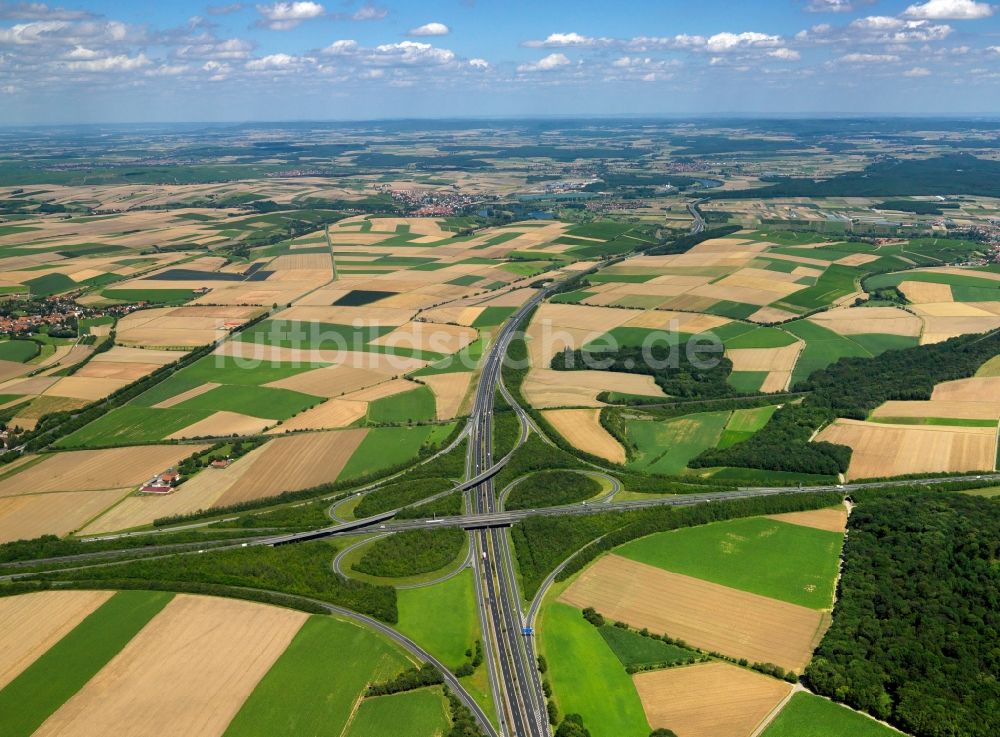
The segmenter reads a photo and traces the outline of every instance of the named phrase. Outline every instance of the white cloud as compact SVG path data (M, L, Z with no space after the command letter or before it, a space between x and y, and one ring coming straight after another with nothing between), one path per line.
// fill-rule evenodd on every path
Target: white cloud
M722 32L709 37L705 43L705 48L709 51L715 53L730 51L743 48L776 46L781 43L781 38L775 35L771 35L755 32L745 32L737 34L726 32Z
M68 62L65 66L69 71L96 72L119 71L129 71L150 65L151 61L141 53L134 57L130 57L126 55L118 55L101 58Z
M587 37L575 32L569 32L565 33L552 33L543 40L531 40L524 43L523 46L531 48L556 48L579 47L587 47L599 45L605 45L611 43L611 39Z
M147 76L176 76L188 71L189 67L183 64L175 65L161 64L159 67L145 71Z
M350 16L353 21L361 21L380 20L388 17L388 9L377 7L371 3L367 3Z
M288 69L299 65L301 60L297 57L292 56L284 53L275 53L261 58L248 61L245 66L249 71L267 71Z
M420 65L439 65L454 61L456 55L452 51L435 47L428 43L407 41L397 43L380 45L375 47L368 58L370 62L379 65L403 65L407 66Z
M321 4L307 0L291 2L277 2L271 5L257 5L256 8L262 17L260 24L274 30L289 30L295 28L304 21L322 16L325 12L325 8Z
M484 59L480 58L471 58L468 63L471 67L484 70L489 68L490 66L489 62Z
M0 18L7 19L30 20L77 20L93 16L88 11L70 10L63 8L52 8L43 3L31 2L22 2L12 4L0 3Z
M37 44L49 39L68 27L68 23L61 21L38 21L24 24L17 24L7 29L0 29L0 43L18 45Z
M335 41L323 49L322 53L329 55L340 56L346 56L351 55L357 52L359 48L357 41L348 39L343 39Z
M202 65L202 70L209 73L209 81L223 81L228 77L231 71L231 67L228 63L211 60Z
M853 64L871 64L892 63L899 62L901 58L897 55L891 54L851 53L850 53L839 58L841 62Z
M785 61L793 61L801 59L801 54L796 50L783 47L781 48L775 49L768 52L768 56Z
M17 93L18 89L16 86L12 84L0 86L0 93L7 94L13 94Z
M450 28L445 24L437 22L430 22L410 30L407 35L412 36L443 36L450 34Z
M952 33L953 29L945 24L932 24L926 20L908 20L887 16L870 16L853 20L847 29L849 35L844 40L851 42L876 43L891 43L902 44L914 42L925 42L942 40Z
M226 15L240 11L245 7L243 3L239 2L224 5L208 6L207 10L208 14L217 16L222 15Z
M902 73L904 77L916 78L930 76L932 72L928 69L923 67L914 67Z
M910 6L904 11L903 16L909 18L929 20L971 20L993 16L995 9L991 4L972 0L930 0L922 4L915 4Z
M805 9L807 12L818 13L837 13L850 12L855 9L855 3L850 0L811 0Z
M552 53L535 62L522 64L517 67L517 72L529 72L548 71L563 67L571 64L570 60L562 53Z
M253 43L242 39L232 38L220 41L207 36L201 36L196 38L194 43L179 47L176 53L179 58L200 59L228 59L237 60L247 58L253 49Z

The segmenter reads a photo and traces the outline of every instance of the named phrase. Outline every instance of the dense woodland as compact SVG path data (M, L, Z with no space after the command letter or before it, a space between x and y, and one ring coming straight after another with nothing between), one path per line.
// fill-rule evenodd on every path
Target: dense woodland
M1000 731L1000 504L980 498L910 489L902 491L866 492L855 495L856 506L850 518L843 574L832 624L805 674L813 690L885 719L917 737L993 737Z
M466 534L459 528L442 528L438 529L417 529L400 532L378 539L369 545L360 560L353 565L353 570L379 577L406 577L439 570L458 558L466 542Z
M594 368L615 372L651 375L659 387L668 395L680 398L715 398L733 395L733 390L726 382L733 369L731 361L720 354L705 362L707 367L696 366L689 358L688 343L683 343L676 346L657 344L647 348L636 346L622 346L614 350L566 350L553 356L551 367L556 370L584 370ZM706 353L692 353L704 362Z
M725 449L709 449L688 464L692 467L733 466L808 473L828 474L846 470L852 453L848 447L826 443L809 443L813 430L838 417L864 420L874 408L889 400L928 400L938 383L972 376L981 365L1000 352L1000 330L989 334L962 336L940 343L888 351L873 358L842 358L796 385L795 390L809 392L800 405L789 405L776 412L767 425L749 439Z
M332 571L330 563L338 547L325 540L276 547L261 546L133 561L118 565L70 570L39 576L46 581L70 581L95 587L114 588L150 587L187 592L189 583L198 585L198 592L232 596L240 588L266 592L271 591L317 599L352 609L391 623L397 622L396 592L393 588L344 579Z

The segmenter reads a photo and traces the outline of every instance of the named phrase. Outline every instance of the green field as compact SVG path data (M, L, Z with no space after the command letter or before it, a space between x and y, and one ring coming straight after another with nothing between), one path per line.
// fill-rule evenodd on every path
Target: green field
M727 382L736 391L742 393L752 393L759 392L768 375L768 372L762 371L738 371L730 374Z
M439 426L391 427L370 429L337 478L343 480L377 472L403 463L416 457L422 445L443 427L451 429L451 425Z
M436 404L434 394L428 386L417 386L412 390L379 399L370 403L368 409L368 421L377 424L395 424L419 421L434 420L436 411Z
M59 440L55 445L61 447L124 445L159 440L209 416L211 412L206 410L169 408L157 409L134 406L124 406L116 409Z
M183 411L201 411L208 414L221 411L239 413L272 420L285 420L302 411L323 401L321 398L286 389L253 386L223 385L191 398L170 408Z
M725 342L726 349L763 348L776 348L788 346L796 342L796 338L783 330L767 327L761 327L741 334Z
M12 361L23 363L35 357L40 351L40 346L33 341L27 340L5 340L0 343L0 360Z
M358 709L344 737L428 737L445 734L450 724L448 706L440 688L425 688L419 690L365 699Z
M901 733L868 717L820 697L807 693L796 693L763 733L762 737L898 737Z
M629 676L598 630L583 618L580 610L550 599L542 608L538 627L540 651L548 662L548 671L543 677L550 681L561 717L570 712L580 714L592 737L648 737L650 730L640 700Z
M433 585L399 590L397 595L398 621L396 628L419 644L453 670L467 660L465 653L480 636L474 588L473 572L468 569L447 580Z
M685 662L699 656L695 652L682 647L666 643L661 640L644 636L638 632L607 624L597 629L624 667L632 666L669 665Z
M728 411L688 415L665 421L630 420L626 422L626 435L637 447L637 457L626 465L630 468L650 473L673 475L681 473L690 460L705 450L717 446L730 415Z
M759 408L739 409L733 411L720 437L718 447L725 448L747 439L766 425L777 408L776 404Z
M389 679L410 665L408 660L393 646L377 634L356 624L324 616L312 616L303 626L286 649L255 688L225 732L226 737L299 737L303 735L340 734L347 725L358 697L370 681Z
M815 371L824 368L842 357L871 357L871 353L853 340L807 320L800 320L785 325L786 329L807 342L800 353L792 374L791 387L797 382L805 379Z
M100 294L107 299L125 302L137 302L144 301L154 304L181 304L192 299L196 296L192 290L182 289L105 289Z
M123 591L115 594L45 652L0 691L0 734L4 737L28 737L52 714L78 691L132 639L174 596L171 592Z
M629 543L615 550L616 554L667 570L814 609L827 609L832 606L835 582L844 535L837 533L756 517L728 521L656 534Z

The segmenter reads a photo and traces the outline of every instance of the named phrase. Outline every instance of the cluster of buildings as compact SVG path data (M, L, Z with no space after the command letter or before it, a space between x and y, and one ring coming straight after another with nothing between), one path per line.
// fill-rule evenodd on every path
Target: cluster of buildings
M50 334L57 334L61 331L76 333L78 319L109 316L120 317L140 308L141 304L122 304L104 307L81 306L67 296L53 296L42 299L22 299L14 298L0 302L0 334L13 336L40 333L44 327Z
M392 199L402 205L407 211L416 216L432 216L445 217L459 214L482 201L482 196L478 195L463 194L458 192L435 190L402 190L385 187L376 187L378 191L388 192Z

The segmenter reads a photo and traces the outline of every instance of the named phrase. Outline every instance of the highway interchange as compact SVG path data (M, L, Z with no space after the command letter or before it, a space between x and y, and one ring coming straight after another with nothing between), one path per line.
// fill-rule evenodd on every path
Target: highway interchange
M799 487L754 487L700 494L652 496L649 500L617 502L613 499L620 487L617 480L596 468L583 472L610 478L611 490L600 499L571 506L505 511L493 480L534 427L530 417L503 386L501 371L509 344L532 311L557 286L553 284L539 290L504 323L485 356L473 406L466 428L442 453L449 452L468 436L465 480L431 499L451 493L465 493L465 514L429 519L393 520L399 509L359 520L338 520L331 507L332 526L294 533L262 536L217 545L213 550L260 546L277 546L364 531L385 535L402 530L451 526L462 527L470 532L470 553L459 568L443 576L442 580L471 564L475 571L478 612L484 644L484 657L499 723L499 730L453 674L425 650L389 626L365 616L325 602L313 601L332 613L358 620L384 633L419 658L440 668L450 688L473 713L487 737L549 737L546 703L537 666L532 628L544 594L563 566L552 571L524 612L506 529L519 520L532 516L591 514L612 511L624 512L655 506L684 506L780 494L836 491L845 494L864 488L962 481L1000 482L1000 474L916 479L870 483ZM514 450L495 462L492 455L494 398L499 390L518 416L522 431ZM116 555L116 550L67 556L58 559L23 561L24 567L77 561L82 565L116 565L120 560L100 562ZM150 547L140 553L156 557L199 552L186 543ZM694 219L693 234L706 228L695 201L687 205ZM331 564L339 574L342 557L355 546L347 546ZM390 479L384 479L354 492L365 493ZM164 530L169 531L210 524L213 520ZM127 533L94 538L107 540L139 533ZM10 573L0 578L18 578L26 574Z

